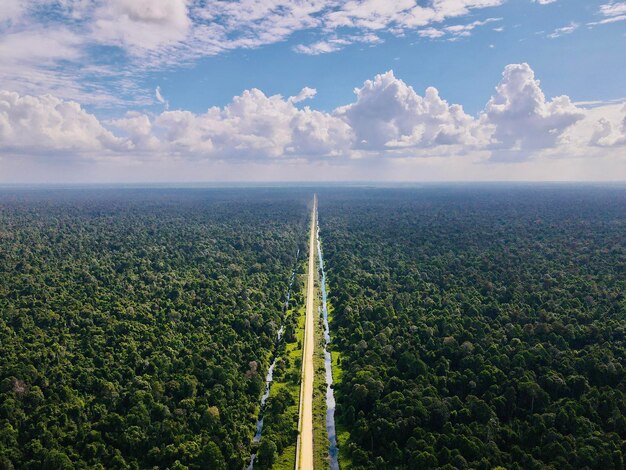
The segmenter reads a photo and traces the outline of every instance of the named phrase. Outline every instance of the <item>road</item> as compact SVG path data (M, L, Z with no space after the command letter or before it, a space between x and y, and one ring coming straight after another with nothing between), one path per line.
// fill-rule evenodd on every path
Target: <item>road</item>
M299 432L296 470L313 470L313 414L312 410L314 370L313 363L315 315L314 308L315 282L315 251L317 216L317 196L314 194L313 206L311 217L308 270L306 301L305 325L300 402L299 423Z

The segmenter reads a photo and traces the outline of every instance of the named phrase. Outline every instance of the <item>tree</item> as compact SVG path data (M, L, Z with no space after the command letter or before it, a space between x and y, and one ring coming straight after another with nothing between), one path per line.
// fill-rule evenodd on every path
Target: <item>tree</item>
M268 439L262 439L257 455L258 460L259 464L264 467L269 468L275 463L277 448L276 444L272 440Z
M198 464L200 468L208 468L218 470L224 470L226 467L226 463L222 454L218 446L213 441L209 441L202 450Z

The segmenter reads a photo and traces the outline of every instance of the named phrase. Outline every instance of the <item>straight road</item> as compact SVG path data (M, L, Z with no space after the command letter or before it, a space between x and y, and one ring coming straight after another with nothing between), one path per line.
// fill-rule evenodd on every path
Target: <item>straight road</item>
M305 324L302 370L299 417L299 434L297 447L296 470L313 470L313 418L312 407L314 370L313 365L314 339L315 316L314 309L314 299L315 291L314 287L315 273L315 251L317 223L317 196L314 194L313 206L311 217L308 270L306 301Z

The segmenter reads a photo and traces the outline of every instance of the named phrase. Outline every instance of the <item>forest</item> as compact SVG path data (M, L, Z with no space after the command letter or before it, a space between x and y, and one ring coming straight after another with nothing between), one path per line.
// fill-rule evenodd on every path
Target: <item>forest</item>
M146 188L0 189L0 469L192 469L243 470L256 452L255 470L294 468L303 335L308 231L312 193L318 193L320 234L327 278L340 468L347 470L412 469L625 469L626 448L626 189L620 185L454 185L449 186L277 188ZM260 408L267 370L276 359L268 401ZM262 439L253 443L258 416L264 419ZM318 396L323 398L324 384L318 383Z
M297 250L306 246L307 201L277 191L129 189L75 190L3 192L0 196L0 469L55 469L71 468L110 469L162 468L181 469L242 469L247 463L265 375L284 310L284 301Z
M338 423L350 433L342 452L354 469L474 468L479 469L623 469L626 447L626 192L623 187L531 186L496 186L478 187L457 185L447 188L345 190L319 191L320 221L333 307L333 346L341 361L342 377L336 388Z

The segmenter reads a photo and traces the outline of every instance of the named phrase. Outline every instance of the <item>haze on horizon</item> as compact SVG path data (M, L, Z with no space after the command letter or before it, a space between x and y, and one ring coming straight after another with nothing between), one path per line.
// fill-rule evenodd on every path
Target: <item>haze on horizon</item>
M353 1L221 0L4 0L0 6L0 183L70 183L292 181L626 181L626 2L613 0L570 2L563 0L357 0Z

